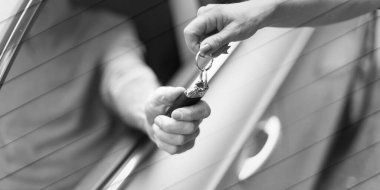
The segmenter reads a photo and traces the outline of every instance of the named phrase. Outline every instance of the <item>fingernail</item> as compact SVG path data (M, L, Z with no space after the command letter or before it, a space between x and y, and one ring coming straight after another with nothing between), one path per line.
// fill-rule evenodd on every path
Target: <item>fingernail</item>
M183 116L182 112L178 111L174 111L172 114L172 118L175 119L180 120L184 117Z
M200 52L205 55L207 55L208 51L212 50L211 49L211 45L206 43L207 44L202 44L200 48Z

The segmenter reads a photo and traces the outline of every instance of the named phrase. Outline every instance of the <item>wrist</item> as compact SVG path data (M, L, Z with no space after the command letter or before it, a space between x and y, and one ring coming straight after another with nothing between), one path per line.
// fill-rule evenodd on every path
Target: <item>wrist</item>
M149 121L145 112L144 111L143 117L142 115L141 120L139 120L139 129L141 129L151 140L155 140L154 139L152 131L152 125Z
M149 121L146 115L145 107L150 95L158 88L159 84L154 74L149 70L140 69L136 70L136 69L127 76L118 78L119 79L117 83L115 82L111 85L113 89L109 90L112 101L112 105L124 122L144 132L147 132L147 128L149 125Z

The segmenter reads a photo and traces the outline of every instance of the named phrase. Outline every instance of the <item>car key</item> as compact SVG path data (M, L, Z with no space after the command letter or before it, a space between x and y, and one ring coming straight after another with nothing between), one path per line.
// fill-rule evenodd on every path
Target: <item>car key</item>
M166 116L170 117L173 111L178 108L193 105L200 101L208 89L207 76L207 70L202 70L199 76L199 81L197 82L192 86L185 90L174 102L169 108L166 112Z
M227 44L223 46L217 51L217 52L209 56L203 55L199 52L197 54L195 60L195 64L197 68L200 72L199 79L195 84L184 91L174 102L167 110L165 115L169 117L171 117L172 112L176 109L182 107L193 105L200 101L208 89L209 88L208 86L207 71L212 67L213 59L223 53L226 54L230 46ZM211 58L211 59L206 66L202 67L200 66L198 62L200 57L203 58Z
M172 112L176 109L182 107L193 105L200 101L208 89L208 85L207 72L212 66L213 61L213 57L210 56L211 59L206 66L202 67L199 64L199 58L207 58L206 56L202 55L198 52L195 59L195 64L197 68L200 72L198 81L194 84L185 90L174 102L167 110L165 115L169 117L171 117Z

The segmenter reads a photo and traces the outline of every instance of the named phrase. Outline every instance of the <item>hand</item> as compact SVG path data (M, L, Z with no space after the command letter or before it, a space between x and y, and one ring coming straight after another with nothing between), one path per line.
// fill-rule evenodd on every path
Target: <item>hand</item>
M160 87L155 92L148 100L145 107L145 111L147 119L146 131L152 141L154 141L159 148L171 154L178 154L190 149L194 146L195 140L199 133L199 125L203 119L208 117L210 114L210 107L203 100L194 105L177 109L173 111L171 117L168 117L164 115L168 108L185 89L181 87Z
M203 55L210 55L226 44L233 41L238 41L246 39L253 35L257 30L266 25L279 0L253 0L245 2L232 4L212 4L202 7L198 10L197 17L185 28L184 33L186 42L189 49L196 53L200 50Z

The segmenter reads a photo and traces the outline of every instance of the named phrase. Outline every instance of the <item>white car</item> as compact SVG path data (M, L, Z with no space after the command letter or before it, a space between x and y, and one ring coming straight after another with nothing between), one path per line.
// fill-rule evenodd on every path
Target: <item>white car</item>
M201 133L193 149L178 155L170 155L159 150L144 136L137 136L122 140L92 171L78 186L77 190L106 189L158 190L162 189L185 190L212 190L216 189L255 190L335 190L342 189L365 190L376 190L380 185L380 130L378 122L380 107L378 95L380 91L379 79L379 43L375 43L374 36L380 37L378 33L374 32L376 20L368 14L359 18L336 24L314 28L268 28L261 30L251 38L239 43L233 43L229 53L216 58L210 71L212 78L209 89L204 98L209 103L213 114L200 125ZM1 83L11 65L12 56L16 56L18 43L14 43L8 50L5 45L10 36L8 35L16 26L11 24L3 27L0 33L2 49L0 70L3 75ZM182 72L195 74L184 83L182 79L177 79L182 85L192 82L197 74L195 68L184 68ZM26 26L31 20L34 12L25 19ZM15 42L21 41L21 34L15 36Z

